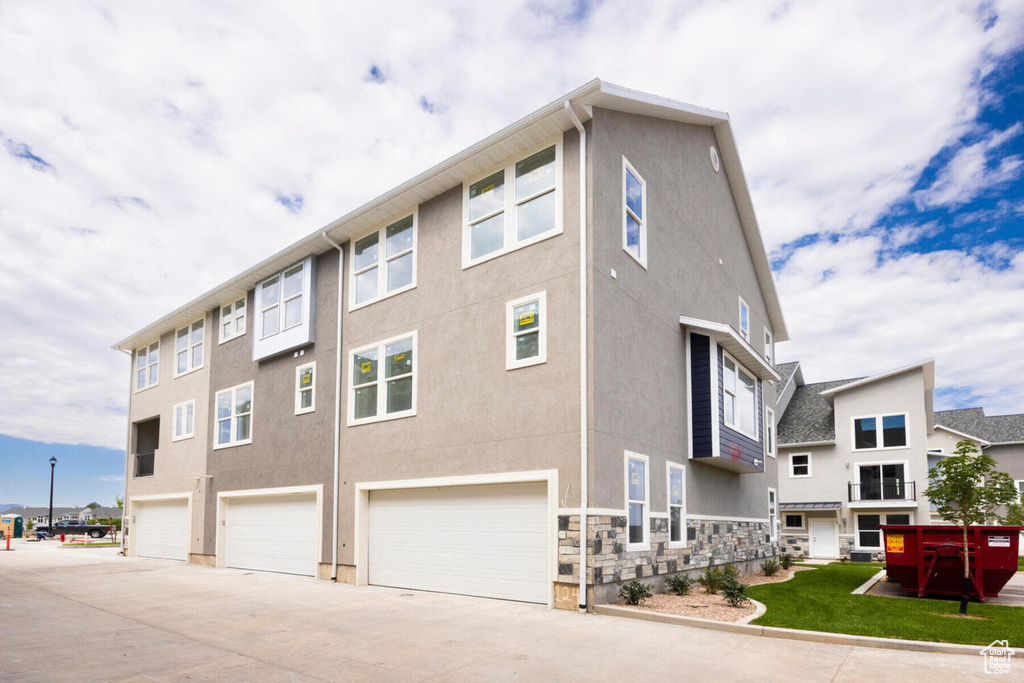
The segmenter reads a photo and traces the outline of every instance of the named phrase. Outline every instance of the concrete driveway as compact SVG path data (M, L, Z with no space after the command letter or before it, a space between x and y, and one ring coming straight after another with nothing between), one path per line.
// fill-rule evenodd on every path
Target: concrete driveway
M298 577L205 568L176 562L117 557L115 549L61 549L53 542L31 544L21 540L10 553L0 552L0 681L328 680L333 681L648 681L652 680L765 681L957 681L985 679L981 657L898 652L760 638L608 617L563 612L517 603L378 588L359 588Z

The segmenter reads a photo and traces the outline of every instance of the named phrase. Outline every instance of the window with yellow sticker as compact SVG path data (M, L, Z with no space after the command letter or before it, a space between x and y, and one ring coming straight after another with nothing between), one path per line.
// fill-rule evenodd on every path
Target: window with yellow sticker
M351 352L351 379L349 391L349 425L415 415L415 375L416 333L411 333Z
M514 369L546 362L546 293L542 292L507 303L507 336L506 365L507 369Z
M315 410L315 379L316 363L312 362L304 365L298 366L296 370L296 386L295 409L296 415L312 412Z

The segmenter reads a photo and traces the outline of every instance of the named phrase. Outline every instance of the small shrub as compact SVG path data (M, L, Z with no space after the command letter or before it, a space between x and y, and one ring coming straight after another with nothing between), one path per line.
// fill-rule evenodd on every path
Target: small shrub
M728 603L733 607L738 607L750 601L746 593L746 586L734 578L724 581L722 588L723 594Z
M762 566L762 571L766 577L771 577L775 575L780 568L780 564L773 560L767 560Z
M780 566L783 570L787 570L791 568L793 564L793 558L790 554L784 553L780 555L779 562Z
M709 565L701 576L697 580L703 587L707 594L715 594L720 590L725 579L723 575L723 570L717 567L713 567Z
M731 579L733 580L737 579L739 575L739 571L731 564L726 564L722 570L722 574L723 580L727 581Z
M651 587L636 580L634 580L628 583L618 582L620 589L619 594L622 601L627 605L639 605L642 600L652 596Z
M673 594L681 596L688 595L693 584L697 581L689 576L679 575L675 575L666 578L665 583L667 590Z
M28 519L25 523L25 530L27 531L31 531L35 525L33 521Z
M806 557L804 553L801 553L798 558L799 563L800 562L804 562L806 559Z

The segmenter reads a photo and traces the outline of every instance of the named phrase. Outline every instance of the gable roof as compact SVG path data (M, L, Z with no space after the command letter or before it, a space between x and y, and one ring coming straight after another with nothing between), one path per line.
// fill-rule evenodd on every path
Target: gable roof
M993 416L985 416L983 408L979 407L974 408L940 411L936 411L934 415L935 424L994 444L1017 443L1024 442L1024 414L1016 414Z
M786 363L776 364L775 368L781 378L779 383L780 387L785 388L795 373L800 364L797 361Z
M835 441L834 406L823 396L825 392L857 380L845 379L804 385L797 387L777 426L779 446L827 442Z
M716 135L721 162L727 175L776 340L780 342L789 339L767 253L755 213L728 114L632 90L595 79L589 82L339 218L116 343L114 349L133 350L193 321L227 301L242 297L261 280L309 255L322 253L332 248L325 237L339 244L362 235L400 212L433 198L519 153L576 126L567 110L570 105L581 121L589 120L595 107L712 127Z
M934 358L890 370L874 375L847 382L821 392L822 396L830 402L834 399L835 394L905 373L919 368L923 370L925 378L924 390L928 391L934 389Z

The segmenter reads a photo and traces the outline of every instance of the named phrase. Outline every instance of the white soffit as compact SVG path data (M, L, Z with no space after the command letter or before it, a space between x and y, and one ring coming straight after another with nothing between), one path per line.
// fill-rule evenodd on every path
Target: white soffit
M770 363L755 351L753 347L730 326L725 324L682 316L679 323L689 330L704 334L714 339L716 343L728 352L748 370L752 372L760 379L764 381L780 381L781 377Z

